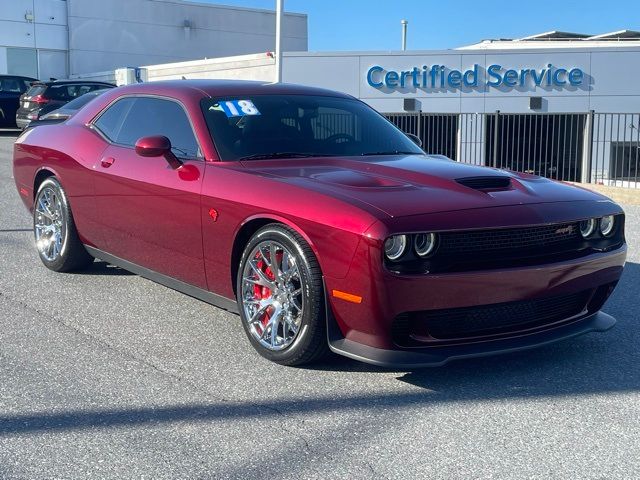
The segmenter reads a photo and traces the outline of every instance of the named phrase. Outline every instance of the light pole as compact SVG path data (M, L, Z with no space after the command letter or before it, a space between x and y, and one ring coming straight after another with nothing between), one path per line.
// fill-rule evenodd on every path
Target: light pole
M402 21L401 19L402 31L402 50L404 51L406 50L407 32L408 21L404 19Z
M284 7L284 0L276 0L276 34L275 55L276 83L280 83L282 80L282 19Z

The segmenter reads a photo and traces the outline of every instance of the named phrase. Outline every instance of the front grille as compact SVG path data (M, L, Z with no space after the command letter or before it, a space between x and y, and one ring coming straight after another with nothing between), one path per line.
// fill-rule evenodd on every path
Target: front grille
M617 215L615 232L607 238L597 233L586 239L580 234L579 221L534 226L435 232L437 236L435 251L425 258L420 258L413 248L407 248L405 254L395 262L384 258L386 269L399 274L427 274L485 270L505 268L518 268L579 259L596 251L604 252L619 248L624 244L624 215ZM413 245L415 235L410 235L408 244Z
M544 250L546 254L563 251L579 244L582 240L579 230L579 223L569 223L519 228L499 229L461 232L445 232L440 235L438 253L442 255L462 255L467 254L480 255L484 253L503 253L516 252L527 254L522 250Z
M584 311L591 296L591 289L576 293L551 297L469 307L407 312L397 316L391 331L397 344L406 346L411 343L411 338L420 338L429 341L477 338L510 333L547 326L575 316Z

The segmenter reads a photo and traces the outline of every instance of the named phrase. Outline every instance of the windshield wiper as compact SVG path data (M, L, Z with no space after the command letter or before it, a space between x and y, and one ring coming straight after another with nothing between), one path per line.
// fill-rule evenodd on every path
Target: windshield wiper
M423 154L419 152L404 151L397 150L393 151L388 151L372 152L368 152L360 154L360 156L373 156L394 155L406 154L415 155L419 155Z
M270 152L272 153L256 154L250 155L238 158L240 161L247 160L271 159L286 158L301 158L316 157L329 156L325 154L302 153L296 152Z

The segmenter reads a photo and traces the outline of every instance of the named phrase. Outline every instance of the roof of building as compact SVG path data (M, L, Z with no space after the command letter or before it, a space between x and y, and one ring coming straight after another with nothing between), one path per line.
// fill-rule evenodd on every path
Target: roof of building
M595 46L595 42L602 42L602 44L619 46L638 45L640 42L640 31L625 29L594 35L586 33L560 31L556 30L534 34L515 39L487 39L475 44L458 47L460 49L486 49L509 48L554 47L591 47Z
M571 32L559 31L553 30L555 31L550 31L536 34L520 38L514 41L527 41L550 40L582 39L592 36L589 34Z
M640 31L623 29L625 30L620 30L601 34L592 36L585 40L602 40L606 39L613 40L626 40L631 39L636 40L640 40Z

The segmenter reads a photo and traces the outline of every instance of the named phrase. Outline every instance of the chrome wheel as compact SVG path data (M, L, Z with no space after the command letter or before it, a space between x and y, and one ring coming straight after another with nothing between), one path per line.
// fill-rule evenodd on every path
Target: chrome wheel
M263 347L273 351L283 350L293 343L300 329L304 311L303 290L299 267L296 262L296 257L282 244L273 240L260 242L251 251L242 273L241 303L250 333Z
M36 199L34 217L34 229L36 246L42 257L51 262L56 260L61 254L64 244L66 236L66 220L63 214L63 201L59 192L50 186L45 186L38 194Z

